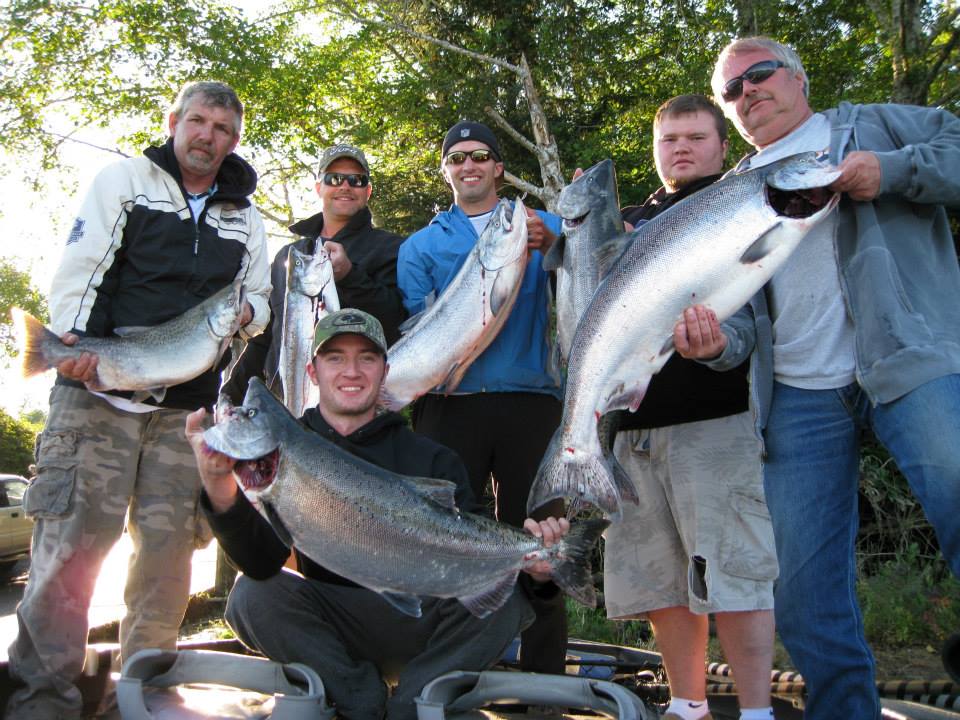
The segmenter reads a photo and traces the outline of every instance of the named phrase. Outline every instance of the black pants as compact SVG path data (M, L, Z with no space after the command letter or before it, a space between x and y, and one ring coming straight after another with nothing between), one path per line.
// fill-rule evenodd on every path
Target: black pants
M240 574L227 600L226 619L244 644L281 663L300 662L314 669L321 677L328 699L335 705L338 717L347 720L367 720L384 717L388 720L417 720L415 699L429 681L452 670L481 671L495 664L518 631L534 618L523 592L518 587L505 605L483 619L472 616L461 603L452 599L423 598L423 617L415 618L402 614L371 590L324 583L284 571L262 582ZM388 700L385 681L397 686Z
M446 396L430 394L418 401L413 417L415 430L455 451L466 465L474 495L480 501L488 483L492 481L496 519L520 528L527 516L526 501L538 467L548 444L560 421L563 406L554 396L538 393L504 392ZM548 593L548 597L530 598L538 618L521 636L521 668L526 671L562 674L565 670L567 624L563 592ZM541 519L552 515L559 517L564 513L563 500L555 500L534 512L534 518Z

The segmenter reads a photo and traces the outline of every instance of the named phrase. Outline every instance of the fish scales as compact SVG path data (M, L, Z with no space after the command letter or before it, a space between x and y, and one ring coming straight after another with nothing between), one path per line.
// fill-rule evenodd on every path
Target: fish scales
M767 185L777 181L812 188L826 187L838 175L814 159L812 153L790 158L761 169L729 177L703 189L636 230L626 251L598 288L577 329L569 361L562 421L539 469L527 504L530 511L556 497L567 497L595 505L617 520L622 492L635 499L630 481L612 458L602 458L596 423L606 411L637 408L653 374L659 371L673 352L672 330L685 308L697 303L708 306L722 320L736 312L769 279L811 227L823 220L836 204L836 195L805 217L787 217L776 210L767 199Z
M245 294L238 280L177 317L153 327L131 330L117 329L118 335L107 337L81 337L73 346L64 345L56 335L27 313L16 308L12 310L20 341L22 369L26 377L56 366L66 359L78 358L85 351L98 356L96 376L88 385L91 390L100 391L114 390L141 391L144 398L151 394L161 400L166 388L191 380L215 365L238 330Z
M419 606L417 596L457 597L476 615L488 614L508 598L519 571L540 560L547 560L554 569L558 584L583 603L595 602L589 562L590 549L608 523L604 520L579 522L560 543L548 549L527 533L484 517L460 512L453 507L453 482L397 475L350 454L303 426L271 395L259 378L252 378L242 407L218 407L218 423L203 434L211 448L240 459L235 472L241 488L282 537L317 563L383 595L406 613ZM263 462L278 455L277 463Z
M384 404L392 410L398 410L432 389L448 393L455 389L472 362L487 348L506 321L517 299L528 259L527 244L526 212L520 199L513 208L507 200L501 200L494 210L490 221L458 273L436 301L415 319L412 327L403 326L404 335L388 351L390 367L382 396Z
M563 218L562 235L554 243L543 259L544 269L556 271L556 304L558 341L561 359L567 361L578 321L588 306L599 283L604 266L601 262L604 252L615 252L611 247L621 245L624 229L619 206L619 200L613 162L608 158L591 167L562 190L557 203L557 213Z
M328 254L322 247L317 247L313 255L302 254L294 247L290 248L287 260L287 275L282 327L279 366L284 402L292 414L299 417L306 408L316 404L316 394L306 368L310 360L314 331L317 321L328 313L340 309L335 289L332 266ZM328 306L327 298L332 298L335 307Z

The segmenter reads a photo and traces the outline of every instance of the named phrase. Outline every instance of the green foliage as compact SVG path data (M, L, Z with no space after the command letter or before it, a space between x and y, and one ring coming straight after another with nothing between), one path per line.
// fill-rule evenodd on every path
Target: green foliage
M140 128L117 142L128 153L164 135L164 109L186 79L217 77L233 84L247 104L244 142L255 156L262 180L257 199L267 215L283 225L293 220L289 188L302 183L322 147L344 140L365 147L374 163L373 211L383 225L403 234L422 226L451 197L438 172L440 139L448 126L465 117L492 122L488 107L529 139L533 136L525 98L516 75L491 61L463 55L409 33L415 32L513 64L528 59L567 174L610 156L616 161L622 205L638 203L659 184L652 164L650 129L655 108L664 100L681 92L708 92L713 62L719 49L736 34L765 33L795 45L808 66L813 107L828 107L840 100L887 101L904 82L956 112L960 107L960 79L954 71L960 55L950 4L921 0L902 22L922 41L900 49L893 15L880 0L776 0L770 3L753 0L555 0L546 4L517 0L492 5L475 0L412 4L402 0L366 2L290 0L255 22L226 5L195 0L13 0L0 7L0 130L0 146L14 153L43 150L43 167L53 166L64 137L123 116ZM539 184L539 163L526 147L501 130L507 168L525 180ZM731 161L746 148L734 133Z
M651 648L651 634L649 624L645 621L636 620L616 621L607 619L603 608L589 608L567 597L566 604L569 637L627 646Z
M0 257L0 355L12 356L16 349L10 311L12 307L18 307L28 312L44 322L48 319L46 302L42 294L32 285L29 273L18 268L10 260Z
M893 647L904 644L940 643L960 626L960 582L953 578L941 563L923 562L917 549L911 547L902 558L884 563L876 574L862 579L857 587L863 612L867 640L878 645Z
M37 430L33 425L15 419L0 409L0 472L17 474L29 477L29 467L34 461L33 455L34 445Z
M867 575L874 574L891 561L901 562L906 558L921 559L925 562L935 561L939 556L939 549L934 532L925 517L922 508L910 489L908 484L885 449L871 438L865 442L861 453L860 524L857 547L861 573Z

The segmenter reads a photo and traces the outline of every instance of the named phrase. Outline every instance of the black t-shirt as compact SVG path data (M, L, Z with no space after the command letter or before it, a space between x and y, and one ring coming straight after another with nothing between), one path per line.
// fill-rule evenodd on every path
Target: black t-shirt
M748 378L749 360L733 370L723 372L714 371L701 363L674 354L652 379L638 412L620 411L616 413L617 428L621 431L632 429L662 427L738 414L748 409ZM677 203L716 181L721 175L711 175L692 182L674 193L667 193L663 187L651 195L642 206L625 207L622 211L623 220L636 226L640 222L652 219Z

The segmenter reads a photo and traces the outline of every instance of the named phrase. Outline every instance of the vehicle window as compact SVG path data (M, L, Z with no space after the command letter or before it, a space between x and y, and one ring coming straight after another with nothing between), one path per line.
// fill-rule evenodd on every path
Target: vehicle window
M22 506L24 493L27 487L27 483L22 481L14 480L3 483L2 490L6 491L0 494L1 498L5 493L7 501L6 506Z

